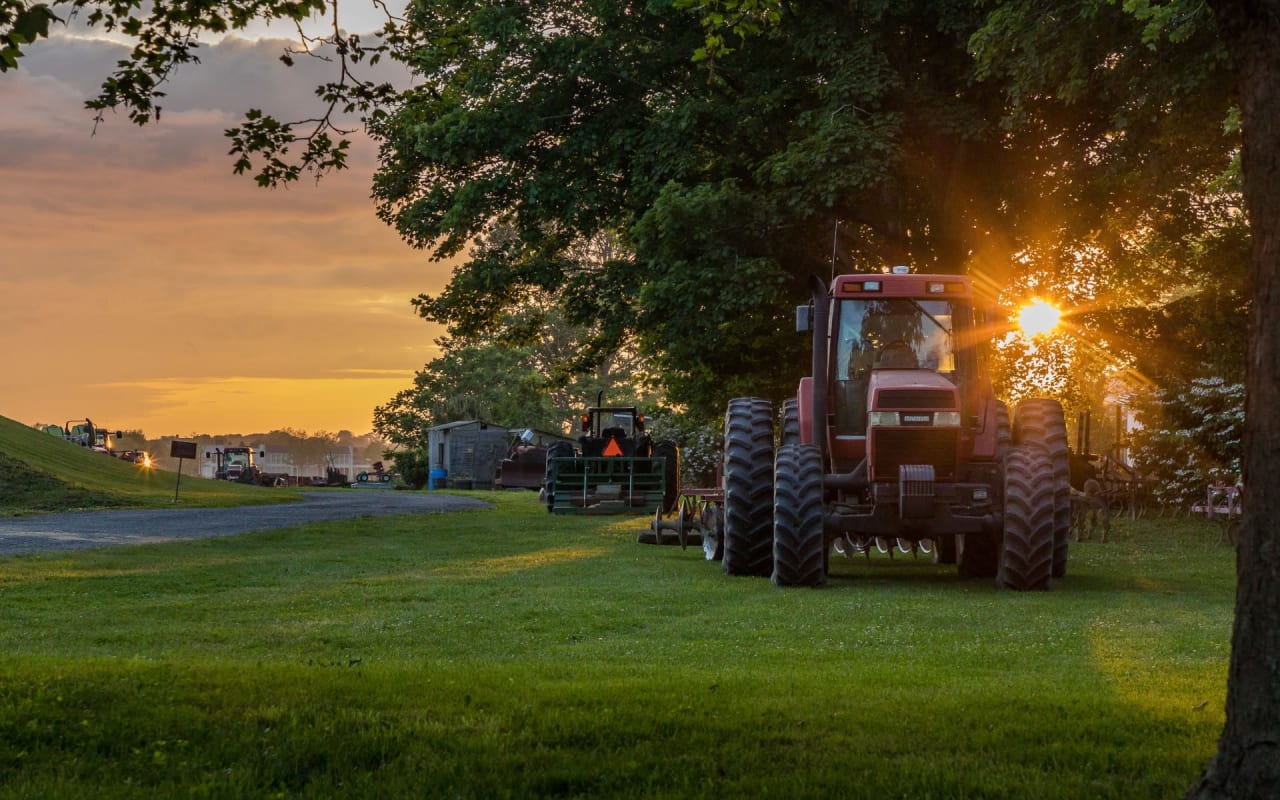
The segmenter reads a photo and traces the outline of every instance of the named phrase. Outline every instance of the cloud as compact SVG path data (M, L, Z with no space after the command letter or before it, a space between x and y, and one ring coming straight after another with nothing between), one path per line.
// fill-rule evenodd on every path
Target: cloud
M139 127L112 115L96 131L82 102L122 52L120 44L61 34L35 47L17 72L0 78L0 260L6 308L0 339L6 369L0 375L0 413L27 422L109 414L116 427L215 431L215 421L241 413L243 429L291 426L367 430L372 407L411 383L412 372L434 355L433 341L442 331L417 318L408 301L421 292L438 292L449 279L450 266L430 262L376 218L368 190L377 152L366 138L357 139L350 170L278 190L259 190L248 177L233 175L222 132L251 107L314 115L313 89L326 65L307 59L291 70L278 63L283 42L227 38L201 49L202 64L184 67L169 86L160 123ZM243 400L230 405L205 398L243 393Z

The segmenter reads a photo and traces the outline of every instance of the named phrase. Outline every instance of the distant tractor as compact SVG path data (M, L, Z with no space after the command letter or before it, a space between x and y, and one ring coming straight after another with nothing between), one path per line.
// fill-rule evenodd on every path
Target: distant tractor
M916 274L897 266L890 274L838 275L829 286L814 278L812 303L797 309L797 330L812 335L812 373L782 405L780 444L775 453L773 408L768 400L746 396L729 401L725 421L723 465L723 540L703 544L709 557L719 557L727 574L769 576L779 586L813 586L825 583L832 548L854 553L877 539L930 545L936 562L955 563L963 576L994 578L999 586L1020 590L1045 590L1066 571L1070 519L1067 440L1062 408L1056 401L1035 398L1018 403L1011 422L1005 405L993 394L985 345L1005 328L993 309L976 302L970 280L961 276Z
M206 452L206 458L215 458L214 479L256 484L269 483L256 463L255 457L265 456L265 451L255 452L253 448L242 446L222 446Z
M636 407L605 407L597 404L580 416L581 432L576 449L570 442L556 442L547 449L543 495L550 513L647 513L659 508L666 510L673 507L679 494L679 450L674 442L662 441L655 444L645 429L645 420Z

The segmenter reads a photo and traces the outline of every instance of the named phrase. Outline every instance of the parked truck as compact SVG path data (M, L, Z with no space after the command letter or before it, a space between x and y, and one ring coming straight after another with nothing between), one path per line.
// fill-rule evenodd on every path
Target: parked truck
M779 446L775 449L773 408L766 398L742 397L729 401L724 427L722 540L707 545L729 574L769 576L779 586L818 586L826 581L832 547L843 543L850 552L878 538L932 542L935 560L956 564L962 576L995 578L998 585L1017 590L1045 590L1066 574L1070 517L1067 438L1061 405L1050 399L1029 399L1018 403L1011 416L992 388L986 345L1008 328L992 306L977 299L968 277L917 273L898 266L889 273L841 275L828 284L814 278L812 302L797 309L797 330L812 336L811 374L800 381L796 395L783 403Z

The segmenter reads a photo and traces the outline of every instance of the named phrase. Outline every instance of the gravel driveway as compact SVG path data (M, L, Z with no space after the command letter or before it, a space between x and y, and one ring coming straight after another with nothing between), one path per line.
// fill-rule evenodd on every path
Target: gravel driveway
M273 505L215 508L118 510L71 512L19 518L0 518L0 556L223 536L296 526L307 523L370 516L444 512L488 507L487 503L476 499L423 492L411 492L376 489L353 489L348 491L303 492L303 501Z

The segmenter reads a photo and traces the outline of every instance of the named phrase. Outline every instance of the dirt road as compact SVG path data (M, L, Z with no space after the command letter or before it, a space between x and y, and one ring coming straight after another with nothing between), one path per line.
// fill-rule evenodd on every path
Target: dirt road
M347 491L307 491L301 502L273 505L218 508L115 510L61 513L32 517L0 518L0 556L224 536L296 526L307 523L370 516L437 513L488 507L482 500L423 492L412 492L376 489L354 489Z

